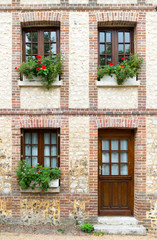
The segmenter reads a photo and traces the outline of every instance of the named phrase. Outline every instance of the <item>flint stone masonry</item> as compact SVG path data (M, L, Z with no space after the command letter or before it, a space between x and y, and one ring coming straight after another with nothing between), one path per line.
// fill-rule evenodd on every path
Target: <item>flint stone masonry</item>
M53 87L48 90L43 87L23 87L25 88L21 88L21 94L20 92L21 102L21 108L33 109L42 108L59 108L60 106L60 87Z
M27 4L31 5L32 4L59 4L60 2L60 0L32 0L34 1L30 0L20 0L20 3L23 4L27 5Z
M147 219L150 219L151 221L151 228L148 230L151 231L157 232L157 197L156 200L151 199L150 201L149 199L150 206L150 210L151 211L147 212Z
M125 0L125 2L122 0L112 0L112 2L109 0L97 0L97 3L100 4L125 4L123 3L128 4L137 4L137 0Z
M0 199L0 214L1 212L0 219L0 224L8 223L7 222L10 218L11 220L12 215L12 211L11 208L12 202L11 198L6 198L4 199Z
M1 65L0 78L0 108L2 109L7 108L11 108L12 106L12 59L12 13L7 13L1 12L0 15L0 61Z
M146 102L147 108L157 108L157 76L156 65L157 53L156 49L157 41L157 27L156 29L157 23L157 12L150 12L146 14L146 56L147 54L146 63L146 77L147 97L147 104Z
M121 87L113 88L111 87L105 88L101 87L103 88L98 88L98 108L105 108L116 109L116 108L120 109L133 108L137 108L138 104L138 88L130 87Z
M87 117L71 117L69 120L69 162L70 180L69 178L70 186L70 192L73 193L88 193L88 182L89 155L89 118Z
M81 200L71 200L73 206L72 210L69 211L69 216L73 218L73 219L77 219L79 221L83 220L87 218L89 214L89 211L86 211L86 205L90 204L89 203L89 201Z
M89 72L89 17L87 12L70 12L69 17L69 53L70 51L69 60L69 107L72 108L83 108L81 107L88 108L89 106Z
M12 151L12 143L11 128L11 124L12 122L10 118L6 118L2 117L0 119L0 194L7 194L11 193L11 169Z

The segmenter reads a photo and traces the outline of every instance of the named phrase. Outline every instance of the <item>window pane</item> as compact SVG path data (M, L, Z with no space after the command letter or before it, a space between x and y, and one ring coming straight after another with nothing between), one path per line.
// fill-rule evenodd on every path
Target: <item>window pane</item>
M111 166L111 175L119 175L119 168L118 164L115 164Z
M119 54L123 54L124 53L123 50L123 44L118 44L118 52Z
M103 164L102 169L102 175L109 175L109 165Z
M25 144L31 144L31 134L30 133L26 133L25 136Z
M105 44L100 44L100 54L105 54Z
M51 32L51 41L56 42L56 32L54 31L55 32Z
M44 166L46 167L50 167L50 157L44 157Z
M36 133L32 133L32 144L38 144L38 134Z
M119 162L119 156L118 152L112 152L111 155L111 161L112 163L116 163Z
M26 145L25 148L25 155L27 156L31 156L31 146L30 145Z
M111 150L118 150L118 140L111 140Z
M109 150L109 140L102 140L102 150Z
M106 32L106 42L111 42L111 32Z
M100 32L100 36L99 34L100 38L100 42L105 42L105 33L104 32Z
M121 175L128 175L128 165L124 164L126 165L122 164L124 165L121 164Z
M26 164L32 165L31 164L31 158L30 157L26 157L25 160Z
M125 32L125 42L130 42L130 32Z
M49 42L49 32L44 32L44 42Z
M128 153L124 152L122 152L121 155L121 162L123 163L127 163L128 161Z
M118 32L118 42L123 42L123 32Z
M25 41L27 42L31 42L31 33L29 32L28 31L25 35Z
M51 167L53 168L57 167L57 158L56 157L52 157L51 160Z
M125 44L125 54L130 54L130 44Z
M29 54L30 56L31 52L31 44L26 44L26 54Z
M38 157L32 157L32 165L33 167L37 166L38 161Z
M128 140L126 139L122 139L124 140L120 140L120 149L123 150L128 150Z
M105 163L109 163L109 153L107 152L103 152L102 155L102 162Z
M112 62L112 60L111 56L107 56L107 64L110 62Z
M44 146L44 156L50 156L50 146Z
M56 54L56 44L51 44L51 52L55 54Z
M32 47L32 54L37 54L38 52L38 44L33 44Z
M101 66L105 65L105 57L104 56L100 56L100 64Z
M32 146L32 156L38 156L38 146Z
M48 133L44 133L44 144L50 144L50 134Z
M51 146L51 156L56 156L57 154L57 148L54 144L54 146Z
M111 50L111 44L107 44L106 47L107 54L111 54L112 53Z
M56 133L52 133L51 136L51 144L56 144L57 143L56 140L57 134Z
M44 52L45 54L50 52L49 45L50 44L44 44Z
M38 37L37 32L32 32L32 42L38 42Z

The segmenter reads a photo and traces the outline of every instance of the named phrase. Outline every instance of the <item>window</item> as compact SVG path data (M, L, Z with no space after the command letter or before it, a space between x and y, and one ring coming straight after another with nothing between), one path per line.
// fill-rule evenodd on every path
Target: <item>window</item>
M32 166L36 166L38 162L39 164L40 165L50 167L59 167L59 139L59 130L45 130L39 129L41 130L34 129L30 129L28 130L22 130L22 156L26 161L26 162Z
M41 28L35 27L37 28L24 28L23 31L23 61L27 61L29 56L34 58L38 55L46 57L50 55L51 55L51 53L55 54L59 53L59 28L55 27L54 28L50 27L45 28Z
M133 53L134 49L133 42L133 28L108 28L100 28L99 31L99 65L103 66L108 64L109 62L113 62L115 66L116 65L118 61L119 63L123 60L120 59L131 54L129 53Z

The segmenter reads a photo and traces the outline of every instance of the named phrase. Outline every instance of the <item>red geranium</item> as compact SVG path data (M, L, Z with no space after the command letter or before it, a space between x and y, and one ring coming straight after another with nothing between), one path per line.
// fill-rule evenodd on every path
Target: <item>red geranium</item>
M40 70L40 67L39 67L37 68L36 69L36 70Z
M121 58L121 60L124 60L124 58Z
M42 69L46 69L46 65L42 65Z
M38 63L41 63L41 61L38 61Z
M118 62L117 63L118 65Z
M124 67L124 65L119 65L122 67Z
M42 57L38 55L36 57L39 59Z
M15 67L15 70L17 70L17 67Z
M123 57L126 59L127 59L127 57Z
M110 62L109 63L110 66L114 64Z
M40 172L37 172L37 174L40 174Z

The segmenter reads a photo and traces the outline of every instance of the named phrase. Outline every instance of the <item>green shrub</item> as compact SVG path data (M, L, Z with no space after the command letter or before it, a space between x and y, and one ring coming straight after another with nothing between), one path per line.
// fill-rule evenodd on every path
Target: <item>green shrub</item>
M81 230L84 232L89 233L93 231L94 229L93 225L92 224L88 222L88 223L81 225Z
M57 231L63 233L65 232L65 229L63 228L58 228Z

